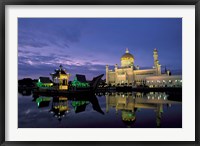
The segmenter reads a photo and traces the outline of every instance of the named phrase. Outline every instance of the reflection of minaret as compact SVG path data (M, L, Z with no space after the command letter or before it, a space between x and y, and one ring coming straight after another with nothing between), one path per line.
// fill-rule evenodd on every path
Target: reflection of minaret
M110 112L109 111L109 101L108 103L109 99L109 97L110 96L106 95L106 113Z
M113 95L109 94L111 95L108 94L104 96L106 96L106 111L108 114L110 107L115 107L116 105L116 96L118 95L112 94Z
M161 125L161 118L163 111L163 105L162 104L158 104L157 106L156 113L156 119L157 127L160 127Z

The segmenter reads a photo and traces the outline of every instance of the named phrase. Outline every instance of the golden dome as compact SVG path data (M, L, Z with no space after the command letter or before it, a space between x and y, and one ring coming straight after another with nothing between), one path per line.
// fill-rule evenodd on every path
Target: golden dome
M134 59L134 57L131 53L130 55L128 48L126 48L126 52L125 53L121 58L121 60L123 60L132 59L130 60Z

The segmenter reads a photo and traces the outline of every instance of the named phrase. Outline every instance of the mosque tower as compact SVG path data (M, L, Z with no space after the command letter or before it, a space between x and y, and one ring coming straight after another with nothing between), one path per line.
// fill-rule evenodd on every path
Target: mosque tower
M154 64L154 68L156 69L156 73L157 75L161 75L161 65L159 63L158 56L158 52L156 48L155 48L153 52Z
M110 66L106 65L106 81L107 85L109 82L109 67Z

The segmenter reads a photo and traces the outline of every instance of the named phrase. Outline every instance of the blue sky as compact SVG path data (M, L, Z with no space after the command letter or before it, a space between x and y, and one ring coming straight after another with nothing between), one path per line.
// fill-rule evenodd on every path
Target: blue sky
M160 65L165 66L172 71L172 74L182 74L182 18L18 18L18 75L19 79L29 77L34 78L38 78L41 76L47 76L62 64L67 71L72 74L71 78L72 80L75 74L85 74L88 80L93 78L93 77L105 72L105 65L109 65L111 69L116 63L120 65L120 57L125 53L125 48L129 48L130 53L135 57L135 65L138 65L142 68L152 68L153 64L153 49L156 48L158 49Z

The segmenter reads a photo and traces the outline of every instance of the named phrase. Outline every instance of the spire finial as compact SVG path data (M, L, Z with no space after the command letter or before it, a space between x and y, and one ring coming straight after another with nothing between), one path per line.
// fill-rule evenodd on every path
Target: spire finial
M61 70L63 66L60 64L59 68L60 67Z
M126 53L129 53L129 49L127 47L126 49Z

